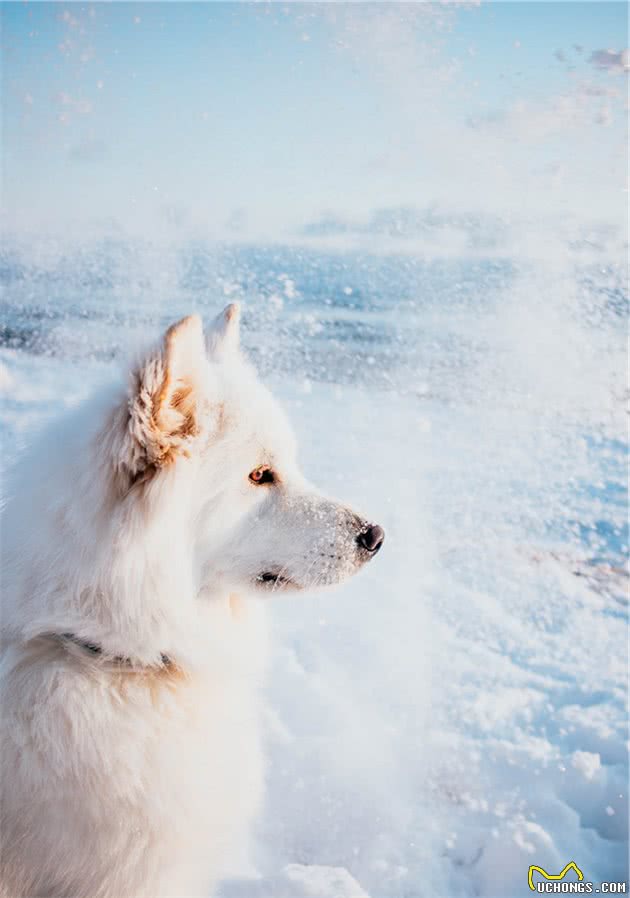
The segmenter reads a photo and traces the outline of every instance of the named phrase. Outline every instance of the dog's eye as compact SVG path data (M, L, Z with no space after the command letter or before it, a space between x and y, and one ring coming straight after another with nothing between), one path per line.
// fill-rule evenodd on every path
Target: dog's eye
M275 482L275 474L269 466L260 466L253 470L249 475L249 480L256 485L267 484Z

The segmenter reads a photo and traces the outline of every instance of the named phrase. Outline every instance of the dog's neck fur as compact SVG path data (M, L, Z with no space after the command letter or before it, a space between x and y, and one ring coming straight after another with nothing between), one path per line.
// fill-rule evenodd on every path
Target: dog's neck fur
M161 654L159 665L137 665L131 657L109 655L98 642L81 639L72 633L55 633L45 634L43 638L51 640L59 644L69 653L76 655L77 651L92 662L97 664L101 667L118 672L143 673L166 673L170 671L182 671L182 667L175 660L165 653ZM231 592L227 600L230 614L235 621L241 621L245 618L246 612L245 600Z

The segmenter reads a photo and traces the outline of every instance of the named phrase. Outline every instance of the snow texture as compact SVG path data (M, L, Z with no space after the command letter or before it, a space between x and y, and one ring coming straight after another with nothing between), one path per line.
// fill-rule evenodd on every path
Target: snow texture
M267 723L267 802L256 832L253 868L222 887L221 898L526 896L529 864L555 872L574 860L589 882L628 877L627 540L623 406L627 302L623 271L603 242L559 242L551 233L541 257L427 259L293 248L157 247L113 240L87 246L8 244L2 260L4 291L0 356L1 420L4 462L19 453L32 431L118 369L133 346L192 309L209 319L229 296L244 301L244 347L288 408L299 437L306 476L384 525L388 536L381 556L353 581L329 593L278 601L272 608L274 647L268 690L272 713Z

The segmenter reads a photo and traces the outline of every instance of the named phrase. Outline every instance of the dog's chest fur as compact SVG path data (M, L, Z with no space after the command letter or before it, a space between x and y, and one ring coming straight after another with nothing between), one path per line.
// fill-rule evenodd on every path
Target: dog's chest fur
M226 870L261 799L262 765L259 736L260 699L252 653L265 638L259 621L245 620L242 608L226 617L214 612L215 638L221 638L231 663L227 670L212 664L198 672L118 670L65 653L59 646L45 642L5 653L6 674L2 681L2 758L6 779L3 790L3 878L9 894L109 898L131 896L202 895ZM239 638L245 642L229 653L229 642ZM238 661L242 648L249 648L248 657Z

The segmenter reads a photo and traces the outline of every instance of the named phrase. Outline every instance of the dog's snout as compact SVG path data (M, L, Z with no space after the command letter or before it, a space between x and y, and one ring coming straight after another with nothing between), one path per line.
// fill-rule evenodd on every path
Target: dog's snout
M378 525L371 524L357 536L357 541L361 547L374 554L380 549L383 543L385 535L383 528Z

